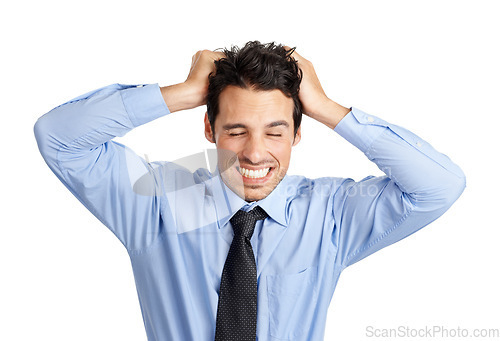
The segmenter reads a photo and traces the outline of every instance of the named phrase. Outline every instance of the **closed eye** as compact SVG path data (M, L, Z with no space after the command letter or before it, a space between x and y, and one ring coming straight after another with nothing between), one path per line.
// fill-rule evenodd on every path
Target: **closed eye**
M243 133L231 133L228 135L233 136L239 136L245 134ZM279 134L267 134L270 136L280 137L283 135Z

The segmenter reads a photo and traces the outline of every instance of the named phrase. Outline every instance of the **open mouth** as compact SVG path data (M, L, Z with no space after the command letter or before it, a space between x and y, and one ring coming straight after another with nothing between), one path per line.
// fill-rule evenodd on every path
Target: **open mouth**
M271 172L274 168L275 167L269 167L256 170L253 170L247 169L243 167L236 167L238 171L244 178L253 179L265 179Z

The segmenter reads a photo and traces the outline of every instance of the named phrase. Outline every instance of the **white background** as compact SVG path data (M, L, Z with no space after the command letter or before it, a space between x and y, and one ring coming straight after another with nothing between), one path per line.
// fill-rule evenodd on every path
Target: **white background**
M500 328L500 280L498 274L500 227L498 220L498 164L500 51L498 41L500 26L495 1L356 1L328 2L302 1L188 1L184 2L150 1L27 1L3 3L0 10L1 45L1 96L2 214L0 248L0 340L146 340L145 333L128 254L115 236L80 204L49 170L38 151L32 129L37 118L54 107L85 92L112 83L157 83L167 85L185 81L193 54L198 50L241 45L250 40L273 41L296 47L300 54L312 61L329 97L345 106L353 106L412 131L457 163L467 175L467 189L452 208L436 221L414 235L375 254L345 270L339 282L329 310L325 340L367 340L366 327L383 328L441 326L448 328ZM383 175L362 153L334 132L308 117L303 118L302 141L293 149L290 173L311 177L340 176L360 180L368 175ZM145 125L118 139L141 155L148 154L151 160L171 160L213 147L203 136L204 106L194 110L175 113Z

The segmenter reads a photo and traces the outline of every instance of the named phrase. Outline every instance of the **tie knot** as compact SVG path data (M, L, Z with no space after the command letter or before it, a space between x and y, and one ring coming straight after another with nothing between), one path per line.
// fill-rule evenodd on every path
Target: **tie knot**
M243 211L245 210L240 210L234 214L230 221L233 227L235 235L242 235L249 238L253 235L254 230L255 226L257 220L261 220L267 218L268 214L260 206L256 206L255 208L248 212Z

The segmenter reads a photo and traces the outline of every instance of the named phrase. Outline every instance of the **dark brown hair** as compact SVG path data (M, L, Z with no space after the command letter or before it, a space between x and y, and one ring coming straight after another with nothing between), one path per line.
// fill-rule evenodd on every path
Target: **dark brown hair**
M226 87L231 85L240 87L244 89L249 88L259 91L263 91L279 89L286 96L293 99L294 103L293 119L294 123L294 137L300 125L302 117L302 106L298 96L302 76L302 72L298 66L297 62L291 55L295 48L286 51L283 45L273 43L262 44L258 41L247 42L242 49L235 46L223 50L225 57L215 61L216 70L209 75L209 84L207 98L207 115L213 131L216 117L219 110L219 96Z

